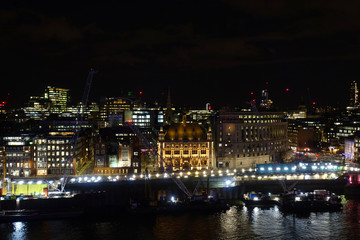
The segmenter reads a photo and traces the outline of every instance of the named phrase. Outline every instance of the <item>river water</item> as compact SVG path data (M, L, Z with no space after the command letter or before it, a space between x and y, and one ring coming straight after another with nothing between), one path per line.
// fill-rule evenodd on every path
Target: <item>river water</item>
M172 240L185 240L189 239L204 240L220 239L218 240L254 239L360 239L360 200L348 200L341 212L312 213L299 216L294 214L284 215L276 206L266 209L256 207L252 208L233 206L227 212L211 213L183 213L152 216L131 216L118 219L84 219L23 222L5 223L0 223L0 239L17 239L21 240L56 239L62 240L69 239L74 240L81 239L85 240L96 239L121 239L144 240L149 239Z

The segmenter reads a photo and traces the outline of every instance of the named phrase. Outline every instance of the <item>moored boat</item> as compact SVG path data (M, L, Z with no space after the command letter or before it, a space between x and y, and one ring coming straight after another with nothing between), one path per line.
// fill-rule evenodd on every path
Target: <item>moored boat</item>
M268 195L260 193L253 193L255 192L244 194L243 198L240 200L243 201L246 206L273 206L278 204L279 198L276 196L272 195Z
M341 198L335 194L325 190L315 190L311 192L307 192L303 193L295 190L283 195L280 199L279 204L280 209L285 212L318 212L337 211L341 210L343 206L341 203Z
M146 205L131 204L130 209L130 213L146 213L157 214L185 212L205 212L203 213L212 212L225 211L230 209L229 205L226 202L212 198L210 198L206 195L195 195L190 199L184 201L180 201L172 196L169 201L153 201L152 204Z

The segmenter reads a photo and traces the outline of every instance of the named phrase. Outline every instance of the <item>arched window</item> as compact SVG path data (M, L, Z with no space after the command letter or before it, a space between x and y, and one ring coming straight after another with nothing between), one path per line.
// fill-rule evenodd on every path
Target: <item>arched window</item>
M165 149L165 154L167 155L171 155L171 150L169 145L167 145Z
M189 149L187 145L185 145L184 148L183 153L184 155L188 155L189 153Z
M174 155L179 155L180 154L180 150L179 145L177 145L175 146Z
M201 154L206 154L206 145L202 145L201 148Z

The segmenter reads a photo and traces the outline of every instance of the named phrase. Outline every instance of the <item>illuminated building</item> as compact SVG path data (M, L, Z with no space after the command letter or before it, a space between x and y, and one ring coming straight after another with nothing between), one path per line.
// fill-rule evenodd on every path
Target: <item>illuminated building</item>
M88 174L92 174L94 169L94 139L93 135L94 135L93 129L90 128L86 129L83 128L79 134L77 141L75 153L76 161L75 170L76 168L76 173L77 175Z
M46 131L46 130L54 132L75 132L81 129L89 129L93 127L88 123L89 122L84 120L82 121L76 121L76 117L61 117L57 115L56 116L52 115L45 120L41 121L40 125L41 125L42 130Z
M349 163L359 163L360 161L360 135L358 131L354 136L348 137L344 139L344 153L345 161Z
M341 142L339 143L344 143L344 139L350 137L354 136L356 132L360 131L360 120L359 116L357 112L351 112L355 115L347 116L344 118L339 118L334 121L327 132L327 137L328 141L331 139L337 139Z
M47 100L43 97L35 96L31 96L26 105L23 109L27 119L43 120L44 119L49 115Z
M94 140L94 159L95 163L94 172L96 174L114 175L136 173L141 173L141 152L138 138L132 131L129 127L119 126L120 127L104 128L100 129L100 133L98 137Z
M225 111L221 110L219 116L219 121L217 127L217 136L216 140L217 146L217 168L228 168L235 169L253 167L257 164L281 161L288 152L288 138L287 123L283 119L284 117L282 113L270 112L230 111Z
M350 161L350 162L354 160L355 156L355 152L358 148L360 146L357 146L356 150L355 149L355 143L354 138L346 138L344 141L344 153L345 161ZM357 143L358 144L358 140Z
M307 116L307 109L305 105L299 105L297 110L291 111L290 110L287 114L287 119L293 119L306 118Z
M288 127L289 145L293 151L304 151L317 152L321 151L323 141L324 142L328 142L326 138L325 129L325 118L306 118L288 119Z
M6 167L7 175L11 177L28 177L32 175L33 171L33 163L31 155L31 137L26 135L15 135L17 136L11 135L13 136L4 136L2 139L2 146L0 146L0 154L2 157L2 152L5 146L6 158ZM1 162L1 172L3 167Z
M192 121L196 122L205 127L212 126L210 127L214 127L216 122L215 118L216 120L217 111L211 109L210 105L208 104L207 104L205 109L193 110L189 110L186 112L187 118L188 119L191 121Z
M100 118L99 117L99 107L97 103L93 102L87 106L84 106L80 101L77 105L77 106L68 107L66 113L62 113L61 116L74 117L78 117L79 114L81 114L83 118L83 120L94 119Z
M100 115L99 114L99 105L97 103L93 102L92 103L88 105L87 110L88 108L88 115L87 113L88 119L98 119Z
M100 116L101 122L100 127L110 127L121 126L128 122L132 122L136 126L140 128L151 128L155 127L162 126L164 122L164 114L163 110L159 107L148 107L145 105L140 105L139 102L132 99L120 97L110 97L112 98L107 98L102 101L100 109Z
M49 175L63 175L67 173L74 176L75 170L75 159L73 156L73 151L74 145L71 140L72 140L74 133L72 132L49 132L49 134L42 136L38 136L34 138L33 151L33 158L35 166L36 171L36 175L40 176Z
M270 109L273 102L269 98L269 94L268 89L265 89L261 91L261 97L260 108L266 109Z
M356 134L354 137L354 161L358 163L360 162L360 138L359 134Z
M150 129L154 127L158 129L158 128L164 124L164 111L159 108L142 107L138 107L131 110L125 110L125 122L130 122L139 128L148 128Z
M350 110L355 109L359 107L358 90L357 84L356 81L352 81L354 82L351 82L350 88L349 105L347 109Z
M195 169L199 170L204 169L214 169L214 146L211 128L207 131L198 124L196 123L187 123L184 121L181 123L174 123L170 125L166 132L162 127L159 132L158 149L159 153L167 164L167 166L172 166L174 171L179 170L186 170Z
M77 139L77 143L74 142L74 134L76 134L74 130L70 131L65 131L62 129L56 129L61 131L53 131L43 135L36 136L33 141L33 158L35 165L36 175L40 176L43 175L55 175L57 176L67 174L72 175L76 174L91 173L93 172L93 165L89 164L94 162L93 138L92 137L93 133L91 129L87 128L81 130ZM76 149L74 150L75 145ZM92 167L92 169L88 168Z
M133 100L127 98L117 97L108 97L101 102L100 111L101 127L105 127L120 126L124 124L125 118L125 110L131 110L132 108Z
M49 112L52 113L61 113L66 111L69 103L70 98L69 95L69 89L58 88L49 86L45 89L44 99L48 100L49 106Z

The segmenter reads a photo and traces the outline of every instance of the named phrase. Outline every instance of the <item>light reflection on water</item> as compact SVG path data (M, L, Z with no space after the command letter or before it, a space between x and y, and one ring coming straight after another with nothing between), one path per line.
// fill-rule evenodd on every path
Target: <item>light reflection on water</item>
M0 239L72 239L142 239L163 239L169 240L204 239L208 240L217 239L221 240L254 239L360 239L360 201L350 200L342 212L310 213L306 215L298 216L293 214L285 215L276 207L264 209L256 207L252 208L232 206L227 212L206 214L192 213L184 213L173 215L146 216L138 217L133 216L115 220L98 220L94 219L47 221L4 223L0 224Z
M26 227L26 223L22 222L14 222L13 225L13 231L10 235L10 237L9 239L17 240L21 240L25 238L25 233L27 232Z

